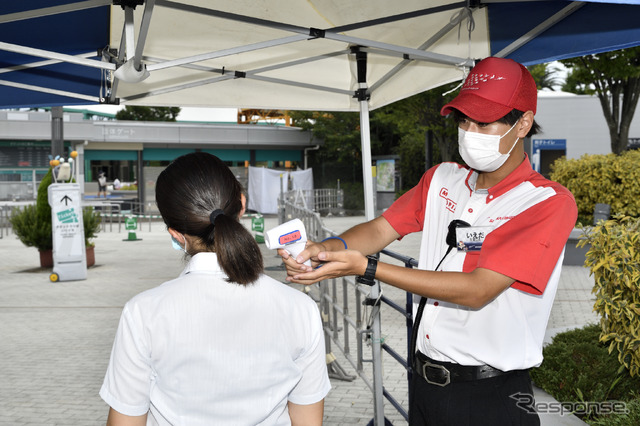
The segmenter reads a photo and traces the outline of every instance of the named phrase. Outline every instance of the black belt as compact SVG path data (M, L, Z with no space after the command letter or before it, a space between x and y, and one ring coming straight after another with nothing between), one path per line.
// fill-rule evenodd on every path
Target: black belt
M451 383L473 381L494 377L509 373L492 367L488 365L474 366L465 366L453 363L438 361L429 358L420 352L416 352L414 367L415 372L426 380L428 383L440 386L445 386Z

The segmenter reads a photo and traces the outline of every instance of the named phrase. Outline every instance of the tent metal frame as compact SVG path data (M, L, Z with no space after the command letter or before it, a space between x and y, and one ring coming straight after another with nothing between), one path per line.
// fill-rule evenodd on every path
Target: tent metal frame
M469 69L474 63L473 59L431 53L426 50L442 36L455 28L467 15L461 13L428 41L417 48L389 44L342 34L343 32L395 22L450 10L466 10L470 16L476 10L490 3L499 3L505 0L468 0L340 26L328 29L310 28L202 7L182 4L172 0L146 0L136 43L134 37L133 11L137 2L106 0L85 0L72 3L4 15L0 15L0 24L59 14L122 3L125 20L117 58L104 56L102 61L89 58L86 54L76 56L9 43L0 43L0 50L24 54L60 62L101 69L108 73L107 95L93 97L68 91L57 91L51 88L35 85L23 85L0 79L0 85L62 95L98 103L111 103L115 104L199 86L209 85L229 79L228 73L232 73L232 78L249 78L280 85L286 85L327 92L353 94L351 90L296 82L283 79L260 77L260 73L316 60L323 58L316 56L253 70L210 70L222 74L223 78L208 78L186 84L178 84L158 90L141 93L121 99L117 98L118 80L116 71L132 60L130 67L138 71L145 69L150 72L176 67L189 67L199 62L305 40L324 39L338 42L340 49L327 55L351 54L343 45L358 46L372 54L380 55L401 56L404 60L382 78L370 84L368 89L372 94L412 61L424 61ZM293 35L277 39L170 60L159 58L149 62L142 54L155 6L174 9L289 32ZM495 55L505 57L541 33L564 19L583 6L586 2L568 2L565 8L546 20ZM49 65L56 62L39 61L20 66L21 70ZM14 72L17 68L3 68L0 73ZM141 80L145 74L140 72Z
M469 7L469 3L465 1L342 26L330 29L323 29L304 27L201 7L183 4L168 0L146 0L138 41L135 45L135 56L130 53L133 49L133 7L123 6L125 13L125 26L119 51L127 50L127 60L122 61L122 53L116 61L118 68L123 66L130 60L136 61L133 66L137 71L144 66L148 72L174 67L187 66L192 67L199 62L276 46L298 42L303 40L326 39L338 42L339 50L328 55L353 55L353 49L344 50L344 45L362 47L371 53L400 56L404 59L401 64L385 76L374 88L380 87L410 61L425 61L458 67L471 68L475 62L471 59L445 55L424 51L437 40L431 39L418 48L405 47L341 34L341 32L385 23L394 22L443 11ZM232 48L171 60L155 58L154 62L144 65L139 61L154 6L165 7L284 31L294 33L290 36ZM338 93L356 97L364 90L367 94L366 100L359 102L361 118L363 163L363 169L365 180L365 213L368 220L374 217L372 174L370 168L370 136L368 130L368 101L372 91L369 86L361 86L355 93L349 89L334 88L270 77L259 76L263 72L314 61L328 56L327 55L311 57L254 70L224 70L208 68L207 71L223 74L218 77L209 78L134 95L122 100L124 102L164 93L217 83L234 78L248 78L281 85L301 87L308 89ZM446 24L438 34L443 34L453 29L465 17L459 17L457 21ZM113 87L107 98L113 103L117 98L117 87ZM117 77L113 84L117 84Z

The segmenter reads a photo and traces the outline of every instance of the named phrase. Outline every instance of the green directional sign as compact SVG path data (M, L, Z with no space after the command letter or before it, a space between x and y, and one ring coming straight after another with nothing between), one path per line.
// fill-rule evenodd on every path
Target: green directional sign
M58 222L66 224L71 223L77 223L79 222L77 214L73 208L70 209L58 212L56 212L58 218Z

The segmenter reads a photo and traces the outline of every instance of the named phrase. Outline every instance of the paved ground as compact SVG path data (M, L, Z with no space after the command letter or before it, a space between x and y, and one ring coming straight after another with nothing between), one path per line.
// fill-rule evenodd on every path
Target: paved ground
M88 279L83 281L51 283L48 278L50 271L40 269L37 250L23 246L13 235L4 235L0 242L0 425L104 425L108 408L98 395L108 360L114 334L123 305L132 296L177 275L183 267L183 259L171 246L169 237L160 223L153 223L150 229L146 223L137 234L141 241L123 241L127 235L123 228L119 233L117 225L100 233L96 241L96 265L88 270ZM593 280L583 267L564 267L560 286L549 324L549 337L558 331L583 325L598 320L591 310ZM325 425L367 424L373 417L372 393L360 377L352 381L332 380L333 388L326 401ZM402 351L407 346L404 319L391 309L383 308L382 333L386 343ZM391 357L384 355L384 386L406 408L406 372ZM278 268L279 259L262 245L268 273L280 280L284 273ZM418 236L406 238L392 247L395 252L417 255ZM331 230L340 231L364 219L360 218L329 218L324 221ZM542 420L545 425L584 424L575 418L543 415ZM405 421L389 404L385 404L385 416L396 425L405 425ZM333 344L333 352L342 368L351 376L355 370ZM404 293L384 285L384 295L404 305ZM554 402L547 394L537 391L537 401ZM275 219L267 218L266 228L276 225ZM351 339L353 355L355 351L355 339ZM365 372L371 368L365 364Z

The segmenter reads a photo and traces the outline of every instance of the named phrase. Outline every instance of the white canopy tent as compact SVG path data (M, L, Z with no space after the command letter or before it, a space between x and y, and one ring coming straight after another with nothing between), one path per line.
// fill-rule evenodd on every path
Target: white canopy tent
M459 26L465 26L471 15L459 7L465 3L452 4L446 1L433 1L425 9L425 2L418 0L399 2L376 1L365 4L345 2L339 7L332 1L296 2L293 8L290 1L282 0L262 4L247 0L225 3L222 10L211 7L211 2L193 1L181 3L163 0L146 1L145 6L112 16L110 46L119 46L120 56L116 62L126 61L115 74L108 100L134 105L249 106L265 109L361 111L363 177L365 190L365 211L368 219L374 218L373 187L368 121L369 106L378 107L462 77L462 68L472 66L471 52L480 57L489 56L488 44L482 38L470 39L467 31L452 31ZM481 11L473 19L476 31L486 34L486 15ZM435 35L423 28L439 28Z
M130 105L237 107L297 110L361 111L363 164L366 216L373 217L373 191L370 167L368 110L461 78L475 60L489 56L510 57L526 65L640 44L640 32L635 19L639 0L541 1L503 0L404 0L396 3L385 0L336 1L332 0L180 0L30 0L6 4L0 23L0 107L100 103L122 103Z
M358 88L356 52L368 53L367 79L370 83L370 106L375 108L461 77L461 71L455 66L471 66L470 53L478 58L490 55L486 39L478 37L469 44L467 31L453 31L467 15L450 2L413 0L400 2L376 1L364 2L344 2L340 7L333 1L295 2L278 0L261 3L250 0L229 2L193 1L179 3L165 0L157 0L137 9L129 18L140 31L132 37L122 37L127 13L112 14L110 47L118 47L121 55L133 42L141 54L132 56L133 63L143 64L150 76L141 82L135 82L146 75L143 71L131 73L133 83L119 82L110 95L128 104L209 106L232 107L249 105L255 108L271 109L359 111L358 100L352 96ZM474 18L477 33L487 33L485 13L480 9ZM144 16L152 17L146 27ZM439 29L437 37L432 33L435 28ZM382 19L369 21L374 15ZM392 78L400 72L403 78Z

